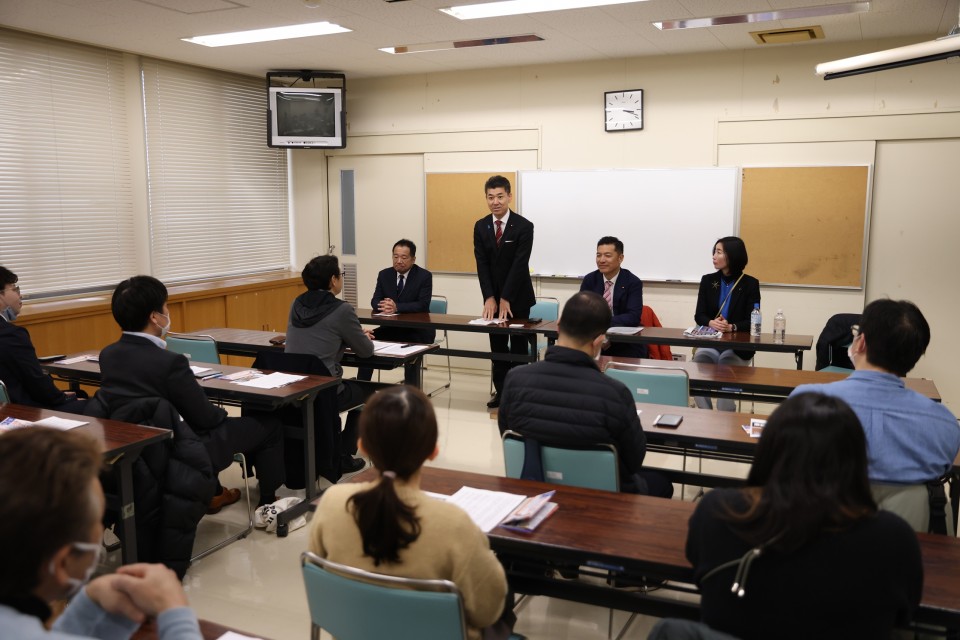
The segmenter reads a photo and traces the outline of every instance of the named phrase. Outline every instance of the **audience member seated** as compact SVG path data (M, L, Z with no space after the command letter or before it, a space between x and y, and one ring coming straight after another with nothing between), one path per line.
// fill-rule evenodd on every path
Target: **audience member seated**
M511 430L543 442L564 445L610 443L616 446L619 458L621 491L670 498L673 494L673 486L661 473L641 470L646 448L646 440L631 392L624 384L602 373L595 360L603 345L612 314L608 303L597 293L581 291L567 301L558 322L559 332L558 342L548 348L543 361L510 370L505 383L498 415L499 431Z
M56 387L50 377L42 370L28 331L13 324L22 309L23 301L17 275L0 265L0 380L4 381L12 403L58 410L73 413L84 413L86 402L85 396L79 399L75 392L65 392Z
M432 273L416 264L416 244L409 240L401 239L394 244L392 251L393 267L380 270L371 302L371 308L375 313L396 314L429 312L432 295ZM436 335L435 330L385 326L374 329L375 339L386 341L429 344L434 342ZM420 362L405 364L405 376L408 384L415 384L419 374ZM372 369L368 367L358 369L357 380L372 380Z
M342 473L357 472L366 465L363 459L355 457L360 410L355 408L362 404L376 390L375 386L352 380L342 380L343 372L340 362L347 346L360 358L367 358L373 355L372 332L362 328L353 307L337 297L344 287L337 256L323 255L312 259L302 270L302 280L308 291L295 299L291 307L284 352L314 355L320 359L331 375L342 378L338 390L338 408L340 412L350 410L341 439Z
M912 370L925 351L930 341L930 328L921 311L911 302L883 299L871 302L864 310L859 324L851 327L853 340L847 351L856 370L844 380L829 384L803 385L794 390L793 395L817 392L842 399L855 411L865 431L868 454L868 474L871 482L903 485L920 484L935 480L948 472L960 450L960 427L955 416L943 405L905 387L902 377Z
M219 473L232 464L234 453L243 452L253 463L260 486L259 506L276 501L276 490L285 481L281 422L270 414L229 418L225 410L211 403L196 379L185 356L166 349L165 337L171 323L167 302L167 288L158 280L149 276L136 276L120 283L112 295L112 314L123 332L119 341L106 347L100 354L102 381L96 400L104 406L106 415L114 415L126 405L150 398L161 398L169 402L205 445L215 472ZM240 490L221 488L210 504L210 513L239 500Z
M867 478L866 442L857 415L841 400L813 392L788 398L769 417L744 489L716 489L706 494L692 515L685 551L701 593L701 619L712 628L745 640L765 638L794 639L889 638L894 627L907 623L920 600L923 578L919 543L911 527L897 515L876 509Z
M4 568L0 581L0 636L20 640L77 640L84 638L111 640L128 639L147 617L156 617L160 640L200 640L201 635L196 617L188 606L187 598L175 574L161 565L139 564L120 566L116 573L91 579L101 554L102 520L106 500L97 477L102 465L100 450L95 440L81 433L36 427L14 431L0 436L0 493L5 497L0 503L0 551ZM50 602L73 598L49 630L45 626L51 616Z
M596 255L597 270L586 275L581 284L580 291L591 291L604 297L612 313L611 326L640 327L643 308L643 285L641 280L629 270L621 268L624 258L624 246L622 241L615 237L605 236L598 241ZM646 358L648 354L648 346L640 344L620 343L604 344L603 355L642 358Z
M318 555L338 563L377 573L414 578L451 580L462 594L469 639L479 639L483 628L498 621L504 608L507 584L503 568L489 547L488 538L459 507L430 497L419 489L421 466L438 455L438 427L430 400L420 391L410 386L393 386L374 395L361 415L359 446L379 471L380 477L373 482L335 485L323 494L313 520L310 549ZM512 611L508 608L505 616L512 617Z

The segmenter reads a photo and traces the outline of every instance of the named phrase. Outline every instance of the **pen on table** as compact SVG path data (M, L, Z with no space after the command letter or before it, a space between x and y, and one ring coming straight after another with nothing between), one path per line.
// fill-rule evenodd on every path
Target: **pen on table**
M662 414L658 414L658 415L654 421L653 422L654 425L658 424L661 418L662 418Z

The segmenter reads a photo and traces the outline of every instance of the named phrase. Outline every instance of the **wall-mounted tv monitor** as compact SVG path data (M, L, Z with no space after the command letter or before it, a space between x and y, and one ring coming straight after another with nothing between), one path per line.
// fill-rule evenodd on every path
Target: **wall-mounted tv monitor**
M284 148L345 148L346 142L345 121L343 107L343 93L341 88L307 88L269 87L269 133L268 146Z

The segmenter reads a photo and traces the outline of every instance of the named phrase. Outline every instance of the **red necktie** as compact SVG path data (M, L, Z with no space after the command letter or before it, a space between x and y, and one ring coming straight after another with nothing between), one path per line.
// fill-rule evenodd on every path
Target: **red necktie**
M495 223L496 227L495 234L495 238L497 246L499 247L501 243L503 234L502 227L502 220L496 220Z

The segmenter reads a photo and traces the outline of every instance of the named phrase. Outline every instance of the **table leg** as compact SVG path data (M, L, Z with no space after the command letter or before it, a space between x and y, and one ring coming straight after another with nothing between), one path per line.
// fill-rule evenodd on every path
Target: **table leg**
M137 549L135 515L134 494L132 475L132 466L137 456L124 455L117 463L119 475L120 525L119 537L121 545L121 555L123 564L129 564L137 562Z
M798 349L795 353L795 360L797 365L797 369L801 371L803 364L803 351Z
M423 364L424 357L420 356L415 361L404 365L404 383L408 385L414 386L419 389L423 388L422 378Z
M315 442L316 438L314 421L315 417L314 404L317 394L312 394L301 401L301 409L303 418L304 434L305 480L306 502L312 500L316 495L316 471Z
M533 361L539 360L538 338L536 333L528 335L529 348L529 352L533 357Z

